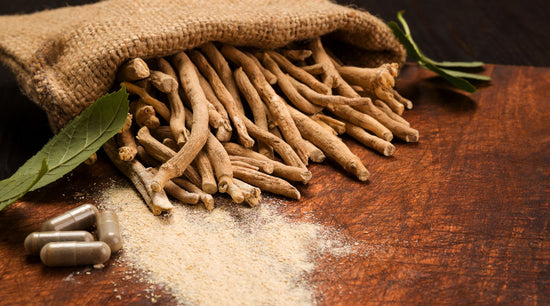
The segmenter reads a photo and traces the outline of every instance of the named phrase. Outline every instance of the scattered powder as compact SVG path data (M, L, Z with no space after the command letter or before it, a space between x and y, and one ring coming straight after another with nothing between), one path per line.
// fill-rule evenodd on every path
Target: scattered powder
M257 208L249 208L239 204L234 204L222 197L216 198L217 208L208 212L200 205L194 207L176 204L174 210L167 216L153 216L136 192L127 185L118 184L105 191L103 205L117 212L121 224L124 242L121 261L134 265L149 282L160 284L171 291L179 303L209 305L308 305L315 304L315 294L306 277L316 268L315 259L322 255L344 256L353 252L353 248L337 233L318 224L292 220L277 211L278 201L266 197Z

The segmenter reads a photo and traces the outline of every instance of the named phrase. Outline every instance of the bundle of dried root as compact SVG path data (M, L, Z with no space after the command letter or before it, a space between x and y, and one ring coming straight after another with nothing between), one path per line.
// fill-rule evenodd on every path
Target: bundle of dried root
M262 190L296 199L300 199L300 193L290 182L308 183L312 175L306 168L309 161L322 162L328 156L361 181L367 180L370 174L359 158L350 151L338 135L346 134L383 155L390 157L396 150L390 142L394 136L408 142L418 142L418 133L401 115L405 109L412 109L412 103L401 96L393 89L398 72L398 64L386 64L376 68L364 68L345 66L325 50L319 38L308 42L307 49L253 50L239 49L233 46L208 43L197 48L168 57L148 60L134 59L119 69L118 79L131 95L131 110L126 124L117 136L103 147L114 163L134 184L154 213L158 214L170 210L172 206L167 196L171 196L183 203L190 204L203 203L208 210L214 207L212 193L227 193L236 203L247 202L251 207L259 204Z

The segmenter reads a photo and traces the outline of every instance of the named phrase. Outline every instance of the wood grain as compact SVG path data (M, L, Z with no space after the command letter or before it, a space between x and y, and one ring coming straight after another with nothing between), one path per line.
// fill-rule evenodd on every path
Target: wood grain
M352 151L359 155L372 174L368 182L359 183L331 162L311 167L314 176L309 185L299 187L304 197L299 201L288 201L281 208L284 214L297 219L314 216L320 223L340 230L352 241L360 242L360 252L351 258L320 258L320 267L309 277L322 304L412 303L544 304L550 302L550 155L550 105L547 98L550 94L550 68L541 68L489 65L486 73L493 77L492 85L468 96L450 89L428 72L409 64L398 81L399 91L414 101L415 107L404 116L421 132L419 144L396 143L397 151L394 157L386 158L364 148L351 140L346 140ZM152 289L159 304L173 304L171 294L138 281L118 255L101 271L87 267L55 269L44 267L37 259L26 255L22 246L25 235L39 228L42 221L77 205L88 202L100 204L102 190L111 179L122 179L114 168L101 156L96 167L81 166L61 180L29 195L0 213L0 288L3 298L0 304L129 304L150 304Z

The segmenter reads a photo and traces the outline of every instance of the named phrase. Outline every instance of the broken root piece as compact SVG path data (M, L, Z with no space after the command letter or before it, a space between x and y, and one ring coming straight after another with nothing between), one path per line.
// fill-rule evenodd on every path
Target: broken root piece
M132 181L133 184L151 210L154 215L158 215L164 212L168 212L172 210L173 206L163 190L155 191L155 192L150 188L153 177L140 162L135 159L129 162L125 162L119 159L117 152L116 143L112 140L110 140L103 145L104 150L115 166Z
M353 154L340 138L327 131L313 120L290 106L287 106L300 131L304 137L321 149L326 155L334 160L339 164L347 171L353 174L361 181L365 181L369 178L370 174L361 161L357 156Z
M260 189L249 184L241 180L233 178L233 182L243 191L244 198L246 203L247 202L251 207L255 207L258 206L261 200L261 191Z
M128 81L131 82L144 79L150 77L150 71L148 66L143 59L139 58L135 58L128 61L121 66L118 71L117 76L117 80L120 82Z
M184 189L192 193L195 193L199 195L199 199L204 205L207 210L212 210L214 207L214 200L212 196L213 195L208 194L203 191L198 187L189 181L185 179L181 178L173 178L172 181Z
M208 111L206 98L199 82L195 67L185 53L181 52L173 57L174 63L179 73L182 86L192 106L193 112L193 124L190 135L188 140L177 153L177 154L161 166L157 174L155 174L151 187L155 191L161 191L168 180L182 175L192 161L205 144L209 134L208 123Z
M395 147L391 143L380 138L370 134L359 126L354 125L350 123L346 123L346 133L367 147L371 148L384 155L385 156L392 156L395 151Z
M247 183L260 188L262 190L285 196L294 199L300 199L300 193L296 188L286 181L282 179L260 172L256 171L246 168L237 167L233 167L233 175L237 178Z

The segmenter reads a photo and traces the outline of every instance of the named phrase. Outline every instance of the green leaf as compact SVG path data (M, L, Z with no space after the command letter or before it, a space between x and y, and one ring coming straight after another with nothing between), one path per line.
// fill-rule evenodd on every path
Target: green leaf
M451 75L455 77L484 81L490 81L491 79L490 77L483 75L482 75L460 71L447 69L439 68L442 70Z
M128 95L124 87L117 92L106 95L100 98L86 109L82 113L67 124L65 128L52 138L48 142L44 147L17 170L11 177L0 182L0 210L14 202L28 191L36 190L57 180L75 168L100 148L105 142L116 134L125 123L128 111Z
M0 211L17 200L26 193L46 174L48 170L47 160L43 159L42 164L38 172L39 173L22 173L17 176L15 174L11 177L0 182L0 191L2 195L3 200L0 201ZM30 180L30 184L22 184L22 182L29 182Z
M405 48L406 49L408 54L412 57L418 62L423 62L423 56L418 49L413 40L406 35L401 29L398 24L393 21L389 22L388 21L388 25L400 42Z
M447 72L449 70L444 70L430 63L422 63L421 65L427 68L428 69L433 71L440 75L443 78L449 82L454 86L465 91L472 93L476 91L476 87L466 80L459 77L452 76L452 75Z
M480 61L466 62L460 62L440 61L436 61L430 60L432 64L433 64L439 67L448 68L479 68L483 67L484 63Z
M475 92L476 88L469 82L464 79L473 79L483 81L490 81L491 77L470 73L448 68L477 68L483 66L483 62L476 61L474 62L455 62L443 61L441 62L433 60L424 55L413 40L409 27L403 16L404 11L398 11L397 17L403 27L403 31L395 21L388 22L388 26L407 51L409 55L413 58L422 66L435 72L448 81L454 86L468 92Z
M410 37L411 35L409 27L403 16L403 15L405 11L403 10L402 10L397 13L397 17L401 24L402 24L405 34ZM411 36L411 40L412 42L412 38Z

